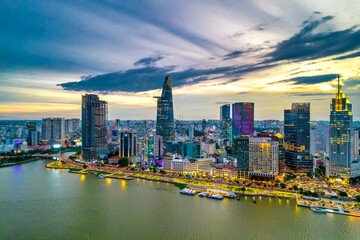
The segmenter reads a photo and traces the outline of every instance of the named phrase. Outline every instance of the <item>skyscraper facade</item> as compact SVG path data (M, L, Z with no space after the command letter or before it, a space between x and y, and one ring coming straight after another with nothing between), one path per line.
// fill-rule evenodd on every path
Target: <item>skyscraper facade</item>
M120 141L119 146L119 156L122 157L130 157L136 155L136 150L137 144L136 146L137 135L135 131L121 131L119 134Z
M247 175L249 171L249 136L245 136L247 135L243 136L240 136L234 139L233 144L234 142L234 147L236 158L237 156L237 169L240 174L241 177L243 175L241 174Z
M107 144L107 130L108 110L108 106L106 101L101 101L97 95L93 94L87 94L82 96L82 156L85 161L88 161L96 159L99 157L104 157L108 153Z
M53 144L54 142L58 142L61 144L65 137L65 119L63 118L43 118L42 121L42 138L41 136L42 141L47 142L45 143Z
M339 78L338 79L338 91L335 98L333 98L330 107L330 170L330 174L342 177L345 179L349 179L351 177L351 165L354 157L353 150L353 126L352 105L349 100L342 91Z
M244 135L252 136L254 133L254 103L244 102L240 102L238 103L234 103L232 106L232 130L233 138Z
M291 110L284 110L284 150L285 162L288 169L296 173L309 172L313 170L313 162L312 157L310 153L310 103L293 103Z
M156 135L159 135L163 137L164 142L175 140L174 125L173 101L172 98L172 88L171 77L169 76L168 75L165 79L163 86L162 94L160 97L156 97L157 99L157 110L156 131Z
M225 140L229 140L230 134L231 119L230 114L230 104L225 104L227 105L222 105L220 108L220 115L221 133L221 138Z

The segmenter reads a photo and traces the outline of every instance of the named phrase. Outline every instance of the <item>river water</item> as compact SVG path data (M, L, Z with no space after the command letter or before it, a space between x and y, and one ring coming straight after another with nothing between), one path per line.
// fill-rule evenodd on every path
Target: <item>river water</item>
M130 181L110 179L98 179L93 175L80 175L67 173L67 170L58 170L48 169L44 167L47 161L37 161L12 167L0 168L0 239L360 239L360 218L356 218L329 214L316 214L305 208L298 208L294 201L282 200L271 198L261 198L256 205L250 199L238 201L231 199L217 200L179 194L179 189L171 184L146 181L137 179Z

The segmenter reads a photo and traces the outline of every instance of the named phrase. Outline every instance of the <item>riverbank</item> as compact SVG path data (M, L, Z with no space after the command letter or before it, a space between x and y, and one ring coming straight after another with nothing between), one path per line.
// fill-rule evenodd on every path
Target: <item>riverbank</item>
M50 163L49 163L45 165L46 168L61 169L80 169L75 166L76 165L67 164L69 163L64 163L60 161L55 161Z
M14 163L1 164L0 167L1 168L5 167L9 167L19 165L26 163L27 163L39 160L40 159L35 158L33 159L25 160L20 162Z

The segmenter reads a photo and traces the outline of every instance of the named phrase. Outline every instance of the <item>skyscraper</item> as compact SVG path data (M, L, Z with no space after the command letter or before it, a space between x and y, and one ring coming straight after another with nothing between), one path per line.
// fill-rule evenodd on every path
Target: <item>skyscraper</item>
M107 102L103 101L99 99L98 95L92 94L87 94L82 96L82 156L85 161L89 161L101 157L105 156L108 152L107 145L107 127L108 107Z
M171 77L167 76L165 79L163 86L162 94L160 97L156 97L157 99L157 110L156 131L156 135L159 135L163 137L164 142L171 141L175 139L174 130L174 118L173 107L172 92L172 88Z
M221 134L221 138L225 140L229 140L230 134L231 119L230 114L230 104L225 104L227 105L222 105L220 108L220 116Z
M353 160L353 127L352 104L350 104L350 100L346 98L344 92L343 94L340 84L340 80L338 76L338 91L335 98L333 98L330 107L331 112L330 113L330 175L338 175L348 180L351 176L351 164Z
M52 145L55 141L60 143L61 144L65 137L65 119L63 118L43 118L42 121L42 140Z
M237 158L237 169L240 174L241 177L243 175L241 174L247 175L249 171L249 136L245 136L247 135L243 136L240 136L234 139L234 146L235 154Z
M309 172L313 170L313 161L310 152L310 103L293 103L291 110L284 110L284 144L285 162L288 169L294 172Z
M120 141L119 148L119 156L122 157L130 157L136 155L136 132L134 131L121 131L119 134Z
M232 106L232 124L233 138L244 135L252 136L254 133L254 103L244 102L240 102L238 103L234 103Z

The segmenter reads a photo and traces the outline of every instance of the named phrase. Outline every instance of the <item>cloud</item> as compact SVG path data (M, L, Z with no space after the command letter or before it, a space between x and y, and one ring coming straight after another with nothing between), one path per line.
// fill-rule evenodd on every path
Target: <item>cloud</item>
M331 60L341 60L351 58L355 58L360 56L360 51L358 51L347 55L334 58Z
M159 55L152 57L145 58L141 59L133 64L135 65L133 66L146 66L146 67L150 66L154 66L156 63L157 62L164 58L164 56L163 56L159 54Z
M227 60L237 58L244 55L244 54L258 51L262 50L264 48L258 47L256 48L251 48L244 50L236 50L225 55L223 59L223 60Z
M320 25L333 19L334 19L334 16L326 16L316 20L308 20L303 22L303 26L299 33L296 34L290 38L281 42L275 46L275 50L267 55L271 59L268 61L280 61L284 60L295 61L299 61L315 59L340 54L358 49L360 46L360 30L356 30L356 26L340 31L324 32L314 33L314 30Z
M324 74L326 75L308 76L296 77L294 78L283 80L271 83L271 84L282 83L300 84L309 85L317 84L325 82L328 82L336 78L337 78L338 74Z

